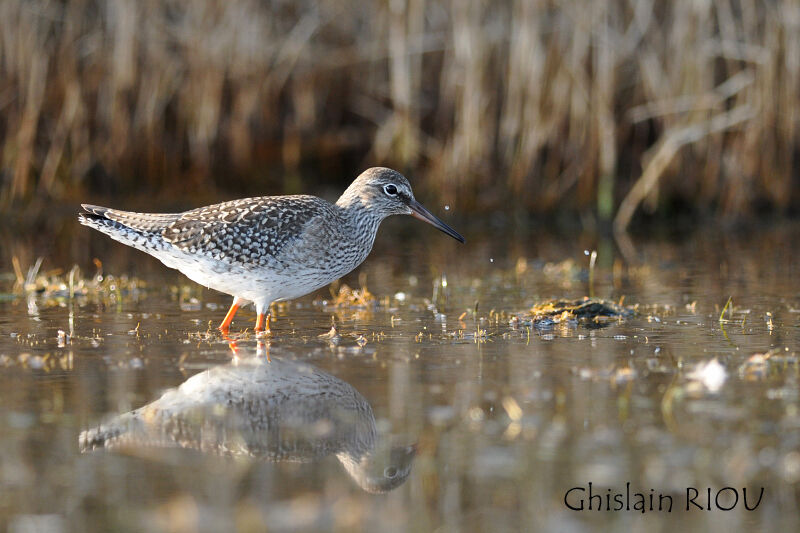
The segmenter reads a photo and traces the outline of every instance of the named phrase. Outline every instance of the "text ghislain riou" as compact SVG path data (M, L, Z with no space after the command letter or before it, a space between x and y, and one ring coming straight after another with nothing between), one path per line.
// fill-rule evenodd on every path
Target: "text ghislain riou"
M740 507L748 511L756 510L761 503L764 493L764 487L754 488L749 491L745 488L723 487L718 489L687 487L685 493L685 502L676 502L672 496L676 493L666 494L656 492L653 488L645 492L632 492L630 482L626 483L624 492L610 488L602 489L595 488L590 481L587 486L572 487L565 492L564 503L567 508L574 511L601 511L672 512L673 508L677 511L706 510L730 511Z

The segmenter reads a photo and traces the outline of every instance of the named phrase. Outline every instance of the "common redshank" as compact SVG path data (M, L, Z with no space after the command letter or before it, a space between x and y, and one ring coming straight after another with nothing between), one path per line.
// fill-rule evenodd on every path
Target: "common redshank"
M255 331L269 331L269 310L272 302L297 298L324 286L350 272L365 260L372 248L380 222L390 215L408 214L426 222L463 243L463 237L416 201L407 178L388 168L377 167L368 169L358 176L334 204L310 195L266 196L235 200L178 213L138 213L85 204L79 216L80 223L101 231L116 240L154 256L167 266L178 270L195 282L233 296L234 300L219 329L226 334L239 307L252 301L257 311Z

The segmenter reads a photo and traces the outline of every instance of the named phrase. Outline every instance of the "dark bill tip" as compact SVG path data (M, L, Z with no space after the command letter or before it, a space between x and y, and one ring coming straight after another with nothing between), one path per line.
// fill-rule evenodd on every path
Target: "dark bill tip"
M411 215L416 218L430 224L460 242L465 243L464 237L434 215L415 200L412 200L409 204L409 206L412 211Z

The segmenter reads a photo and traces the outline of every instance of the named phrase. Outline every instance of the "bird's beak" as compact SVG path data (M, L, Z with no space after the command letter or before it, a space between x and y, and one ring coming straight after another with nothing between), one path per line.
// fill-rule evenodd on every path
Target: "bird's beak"
M411 215L416 218L432 225L438 229L462 243L465 243L465 238L434 215L419 203L415 200L411 200L408 205L411 210Z

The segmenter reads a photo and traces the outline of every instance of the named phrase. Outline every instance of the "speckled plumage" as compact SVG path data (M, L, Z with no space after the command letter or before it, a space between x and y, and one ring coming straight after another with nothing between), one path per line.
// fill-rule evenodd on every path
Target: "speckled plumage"
M382 492L400 485L408 475L414 455L414 446L387 447L378 437L372 408L363 396L349 384L308 364L279 358L247 358L232 364L218 366L191 377L177 388L169 390L152 403L116 417L104 424L79 434L79 445L84 452L97 448L142 447L179 447L228 456L242 456L271 461L309 461L335 455L355 481L370 492Z
M79 218L81 223L98 230L123 243L148 253L197 282L235 297L233 313L240 303L254 302L260 316L267 311L271 302L299 297L326 285L356 268L369 255L381 220L393 214L414 214L463 242L463 238L418 204L406 179L391 169L371 168L360 175L334 205L317 197L304 195L260 197L230 201L179 213L155 214L129 212L86 204Z

